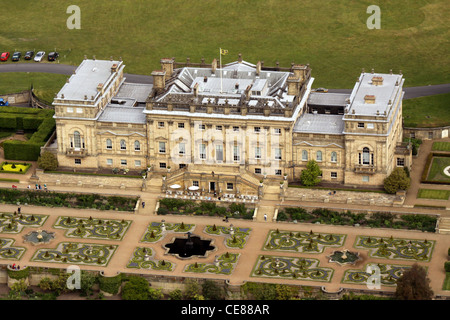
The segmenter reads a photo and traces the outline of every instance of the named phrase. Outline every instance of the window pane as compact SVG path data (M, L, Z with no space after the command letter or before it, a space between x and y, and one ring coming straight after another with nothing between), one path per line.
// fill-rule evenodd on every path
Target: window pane
M221 145L216 145L216 160L219 161L223 161L223 146Z
M77 148L81 148L81 142L80 133L77 131L75 131L74 134L74 147Z

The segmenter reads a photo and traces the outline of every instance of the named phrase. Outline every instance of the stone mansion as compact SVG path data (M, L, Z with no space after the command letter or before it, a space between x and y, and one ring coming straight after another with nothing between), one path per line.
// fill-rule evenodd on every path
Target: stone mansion
M242 60L240 54L238 61L221 66L215 58L211 63L180 63L171 58L161 59L161 69L151 73L153 84L128 83L124 77L124 65L122 61L84 60L54 99L56 130L55 151L61 168L93 171L116 168L134 171L150 170L154 174L164 176L170 184L178 184L185 188L195 185L207 192L242 193L256 191L261 181L298 180L309 159L316 160L323 172L321 181L361 187L368 186L380 186L395 167L411 166L411 151L403 143L402 116L403 78L402 74L362 72L356 82L351 94L310 92L314 80L309 65L292 64L289 68L267 67L261 61L255 65Z

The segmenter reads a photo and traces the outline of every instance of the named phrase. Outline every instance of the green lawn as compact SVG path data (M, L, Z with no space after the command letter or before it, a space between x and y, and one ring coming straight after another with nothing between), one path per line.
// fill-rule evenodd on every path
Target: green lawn
M450 272L446 272L446 277L444 281L443 288L443 290L450 290Z
M450 152L450 142L434 142L432 146L432 151L446 151Z
M385 72L402 70L408 86L446 83L450 82L449 37L448 18L450 11L447 0L407 0L403 1L377 0L324 0L320 1L290 0L212 0L194 1L178 0L166 1L154 0L98 1L79 0L74 3L81 8L81 30L71 30L66 27L66 21L70 15L66 13L69 2L42 0L38 1L18 0L3 3L2 30L0 37L0 48L11 51L32 49L50 51L57 49L60 53L60 62L78 65L85 55L105 59L122 57L129 73L149 74L159 66L159 59L163 57L173 57L182 62L188 57L194 62L205 56L206 62L218 57L219 47L229 50L229 55L223 57L224 63L236 60L238 53L242 52L244 60L254 63L263 59L266 65L274 65L278 60L281 66L289 66L291 62L310 63L315 79L314 87L351 88L362 68ZM381 10L381 30L367 29L366 22L370 15L366 13L367 6L377 4Z
M450 123L450 114L449 110L450 100L450 93L442 94L405 100L403 101L403 105L404 127L435 127L448 126Z
M419 191L417 197L418 198L433 199L444 200L448 200L450 196L450 191L446 190L441 190L423 189L419 189Z
M448 166L450 166L450 157L433 157L433 158L430 170L428 174L427 180L429 181L433 181L444 182L450 183L450 177L444 174L443 170Z

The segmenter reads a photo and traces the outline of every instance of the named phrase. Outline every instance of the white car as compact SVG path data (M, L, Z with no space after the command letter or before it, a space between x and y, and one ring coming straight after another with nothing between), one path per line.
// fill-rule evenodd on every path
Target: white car
M34 59L34 61L39 62L42 60L45 55L45 52L43 51L39 51L36 55Z

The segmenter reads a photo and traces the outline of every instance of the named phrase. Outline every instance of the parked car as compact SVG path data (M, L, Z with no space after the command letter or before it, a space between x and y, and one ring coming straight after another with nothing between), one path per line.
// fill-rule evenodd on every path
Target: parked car
M10 53L8 52L3 52L0 57L0 61L7 61L9 59L10 55Z
M48 56L48 61L54 61L59 57L59 53L57 52L50 52Z
M34 51L27 51L24 57L25 60L31 60L31 59L34 55Z
M321 92L325 93L328 92L328 89L324 88L318 88L312 91L317 92Z
M14 52L12 56L12 61L19 61L21 56L21 52Z
M45 52L43 51L39 51L36 55L34 59L34 61L39 62L42 60L45 55Z
M8 101L4 101L4 99L2 98L0 98L0 106L8 106L9 104L9 102Z

